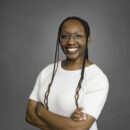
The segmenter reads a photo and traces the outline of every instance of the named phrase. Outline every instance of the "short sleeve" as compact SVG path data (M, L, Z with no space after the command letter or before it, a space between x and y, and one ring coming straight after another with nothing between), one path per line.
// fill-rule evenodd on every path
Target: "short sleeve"
M31 93L29 97L29 99L31 99L39 102L38 95L39 85L40 73L37 77L37 80L36 78L35 84Z
M29 99L35 100L35 101L39 102L40 101L39 98L38 93L40 85L41 80L43 80L46 76L48 72L49 68L50 65L49 65L45 67L38 75L36 79L35 84L31 93L29 97Z
M103 77L97 77L90 82L87 87L89 88L87 89L86 89L85 93L81 99L81 104L80 102L81 107L84 107L83 111L81 111L92 116L96 119L98 119L99 116L101 112L106 101L109 89L109 82L107 77L105 76Z

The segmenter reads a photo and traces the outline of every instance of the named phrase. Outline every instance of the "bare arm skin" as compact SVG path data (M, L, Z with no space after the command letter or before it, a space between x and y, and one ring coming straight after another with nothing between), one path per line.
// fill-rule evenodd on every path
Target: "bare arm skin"
M66 117L59 115L53 113L44 108L44 106L40 103L38 103L36 110L37 115L43 120L44 120L49 124L53 126L58 130L88 130L91 126L95 120L95 118L90 115L87 114L86 117L88 118L85 120L73 120L72 118Z
M43 130L54 130L54 128L47 123L43 120L42 120L37 116L36 112L36 108L38 104L38 102L31 100L29 100L26 113L26 121L31 124L37 127L42 129Z
M58 130L52 126L51 126L43 120L37 116L36 112L36 108L38 104L39 103L33 100L29 100L26 113L26 121L32 125L36 126L37 127L42 129L43 130ZM82 120L80 119L84 117L84 113L80 111L83 109L80 108L78 109L76 109L71 116L72 119L75 120Z

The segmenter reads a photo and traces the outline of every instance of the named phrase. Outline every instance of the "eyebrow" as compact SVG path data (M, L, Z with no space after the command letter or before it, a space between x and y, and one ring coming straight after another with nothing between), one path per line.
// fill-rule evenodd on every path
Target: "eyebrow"
M74 33L83 33L85 32L77 31ZM65 31L61 31L61 33L65 33L63 32L70 33L66 31Z

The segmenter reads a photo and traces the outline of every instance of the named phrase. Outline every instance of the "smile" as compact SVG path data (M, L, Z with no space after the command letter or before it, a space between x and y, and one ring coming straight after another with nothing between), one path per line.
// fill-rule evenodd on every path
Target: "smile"
M80 48L66 48L67 53L72 54L76 53L79 49Z

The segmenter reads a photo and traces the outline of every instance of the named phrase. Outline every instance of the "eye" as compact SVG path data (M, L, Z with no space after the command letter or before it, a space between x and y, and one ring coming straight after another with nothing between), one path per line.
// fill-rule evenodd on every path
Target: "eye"
M66 34L61 34L61 39L67 39L68 37L68 35Z
M84 37L80 34L76 34L75 37L75 38L79 38L77 39Z

